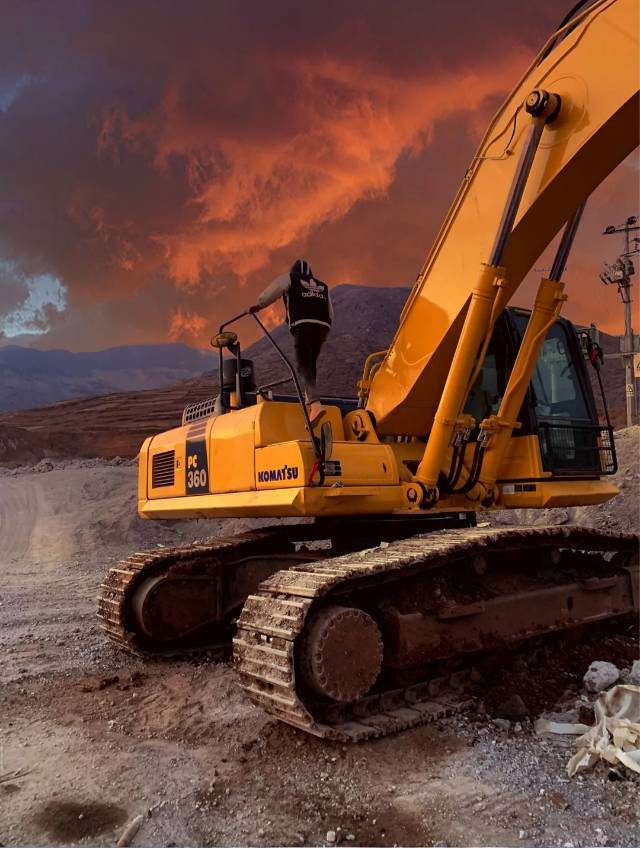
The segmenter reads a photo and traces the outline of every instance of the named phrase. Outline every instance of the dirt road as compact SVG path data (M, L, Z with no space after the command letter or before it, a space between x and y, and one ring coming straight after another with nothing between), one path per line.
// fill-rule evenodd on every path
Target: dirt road
M570 781L563 770L573 746L572 739L536 737L528 716L517 722L494 722L510 686L524 698L530 718L543 709L569 709L581 694L581 677L591 659L613 659L621 665L630 663L629 637L608 636L595 645L579 645L560 658L552 653L507 657L480 671L483 702L471 713L386 739L351 747L324 744L271 720L245 699L229 666L205 661L140 663L106 645L95 624L94 596L105 568L129 550L239 530L246 525L234 522L158 525L135 518L133 466L86 461L47 465L28 473L0 472L0 650L0 844L111 844L128 820L141 813L146 816L135 844L170 846L174 844L326 844L330 830L338 843L380 845L611 845L638 844L638 779L609 780L604 766ZM629 459L622 467L623 478L636 465Z
M8 563L14 563L25 557L31 546L31 542L34 526L38 524L38 520L42 511L42 503L43 497L42 486L32 480L6 480L3 485L4 490L0 502L0 561Z

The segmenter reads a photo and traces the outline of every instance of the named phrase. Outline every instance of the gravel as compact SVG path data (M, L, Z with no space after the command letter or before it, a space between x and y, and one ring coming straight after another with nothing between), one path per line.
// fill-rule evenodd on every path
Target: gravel
M575 749L575 737L537 736L532 725L539 715L581 719L598 695L584 692L582 678L592 662L612 663L628 679L638 672L637 636L606 629L569 647L557 642L499 655L477 669L475 697L467 712L399 735L352 746L325 743L274 721L246 700L231 666L201 658L146 663L123 655L106 643L95 623L94 596L106 568L126 551L246 529L242 522L142 522L135 517L135 468L128 461L52 460L53 469L0 471L0 558L2 562L0 702L4 770L27 769L24 777L0 786L0 843L112 845L127 821L144 810L151 810L137 841L146 845L314 845L348 843L356 845L480 845L575 846L640 844L639 776L601 764L569 780L565 766ZM620 499L586 513L599 526L638 529L637 492L629 482ZM638 466L638 447L627 430L618 441L621 473L633 482ZM527 713L514 721L501 713L516 695ZM78 805L72 824L68 818L68 804Z

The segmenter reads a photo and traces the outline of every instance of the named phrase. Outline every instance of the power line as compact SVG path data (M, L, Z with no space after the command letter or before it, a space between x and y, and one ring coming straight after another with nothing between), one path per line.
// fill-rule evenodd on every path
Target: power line
M630 238L630 233L640 230L637 216L629 216L623 225L609 225L603 230L603 235L624 234L624 250L612 264L605 263L604 269L599 275L602 282L606 285L616 285L624 307L625 325L625 335L620 349L625 362L626 399L627 426L631 426L637 420L634 370L633 365L635 348L631 314L632 292L632 285L631 278L635 273L635 268L631 257L640 253L640 238L636 237ZM631 250L631 240L635 245Z

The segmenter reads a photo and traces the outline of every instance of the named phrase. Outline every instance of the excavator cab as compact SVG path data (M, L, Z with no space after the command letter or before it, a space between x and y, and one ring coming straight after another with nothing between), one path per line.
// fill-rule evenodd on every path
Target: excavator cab
M612 426L607 419L604 426L599 420L592 384L589 378L587 360L574 325L567 319L559 318L550 327L543 342L518 419L519 426L513 432L514 448L520 439L537 440L542 473L554 477L594 479L617 472L617 463ZM481 421L498 412L514 362L528 323L530 312L524 309L507 308L496 324L481 371L469 394L464 412ZM606 399L603 393L602 404L606 412Z

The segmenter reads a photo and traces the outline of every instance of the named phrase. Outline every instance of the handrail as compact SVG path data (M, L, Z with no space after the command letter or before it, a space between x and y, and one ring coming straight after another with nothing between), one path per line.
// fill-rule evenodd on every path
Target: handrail
M367 357L364 364L362 377L358 384L359 393L358 394L358 408L364 408L368 395L370 385L372 378L372 370L376 364L379 366L380 362L375 363L376 357L381 359L388 353L387 349L371 353Z
M262 385L256 388L256 394L265 394L263 393L277 386L286 384L292 382L292 378L290 376L285 378Z
M322 461L323 459L320 440L318 439L313 430L296 370L286 355L275 341L272 336L258 317L256 313L251 313L256 322L260 327L266 337L277 352L289 370L294 383L299 402L304 416L306 428L309 433L315 456L318 461Z
M222 333L225 327L226 327L240 319L252 313L248 310L246 310L241 313L220 325L219 332Z
M306 429L309 433L314 454L318 462L322 462L323 458L320 439L314 434L313 430L296 370L288 358L259 318L255 312L245 311L220 325L220 333L222 333L225 327L246 316L251 314L270 343L274 348L290 372L294 384L305 422ZM222 394L222 348L220 348L220 385Z

